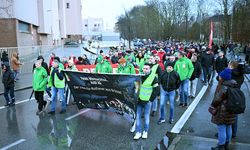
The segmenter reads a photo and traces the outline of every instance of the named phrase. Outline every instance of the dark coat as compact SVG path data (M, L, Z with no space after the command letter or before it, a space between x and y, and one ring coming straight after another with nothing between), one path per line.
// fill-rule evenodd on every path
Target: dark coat
M199 78L201 74L201 65L197 60L196 62L192 62L193 66L194 66L194 70L190 79L191 81L195 79L195 78Z
M231 72L232 78L232 79L236 81L237 82L237 86L239 89L244 82L244 71L243 71L238 68L235 69L232 69L232 74Z
M201 57L201 66L204 67L212 67L214 64L214 55L205 53L203 53Z
M214 98L211 105L217 109L217 111L216 115L212 116L212 121L213 123L218 125L219 124L225 124L229 125L234 123L236 118L236 115L234 114L232 114L226 111L226 109L225 105L227 101L227 91L228 87L235 87L237 84L235 80L231 80L225 81L220 80L217 86Z
M177 72L175 71L170 72L164 71L161 77L161 84L163 89L168 92L178 89L180 85L180 78Z
M12 70L11 70L9 65L7 64L2 64L7 67L6 71L3 71L2 82L4 85L4 87L14 87L14 74Z
M217 57L215 63L215 71L216 69L217 73L220 73L222 71L228 66L227 59L228 58L224 57L222 59L219 57Z

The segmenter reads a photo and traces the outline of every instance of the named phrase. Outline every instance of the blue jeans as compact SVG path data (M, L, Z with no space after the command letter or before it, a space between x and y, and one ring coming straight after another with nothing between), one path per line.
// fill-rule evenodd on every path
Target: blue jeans
M14 86L12 87L4 87L4 95L6 102L6 104L9 104L10 103L9 96L10 94L11 102L14 103L15 101L14 90Z
M19 78L20 70L13 70L14 74L14 80L19 80Z
M152 111L157 111L158 105L158 97L156 97L152 103Z
M189 81L189 79L184 79L186 80L181 81L180 88L179 87L180 95L180 103L187 103L188 95Z
M65 110L66 108L66 103L64 93L64 88L60 88L52 87L52 100L51 111L55 111L55 107L57 99L57 92L59 92L60 99L62 100L62 110Z
M221 125L217 125L218 129L218 145L224 145L226 142L230 142L232 134L232 125L220 124Z
M170 115L169 119L172 120L174 116L174 104L175 94L175 90L168 92L163 89L161 85L160 105L160 120L165 120L166 108L166 100L168 99L170 102Z
M202 67L204 79L204 82L207 82L205 83L209 82L210 76L211 78L212 71L212 67Z
M136 121L136 132L140 132L141 134L142 130L142 127L141 118L143 110L144 108L144 120L145 118L144 127L144 131L148 132L149 129L150 117L151 104L153 103L149 102L148 103L141 105L143 104L138 104L137 106Z

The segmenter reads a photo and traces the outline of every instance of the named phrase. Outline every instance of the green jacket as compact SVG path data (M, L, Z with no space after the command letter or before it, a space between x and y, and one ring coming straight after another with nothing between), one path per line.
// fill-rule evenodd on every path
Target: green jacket
M125 66L123 66L120 64L119 64L117 73L126 74L135 74L136 73L133 65L134 64L128 63L127 62Z
M103 60L105 61L102 63L98 63L96 64L95 73L112 73L112 71L113 73L112 68L110 64L107 60Z
M44 91L46 90L47 78L47 71L42 67L38 67L40 68L35 68L33 72L33 79L32 83L34 91Z
M57 75L56 73L54 76L54 84L56 88L64 88L65 86L65 78L62 79L64 80L60 80ZM53 86L52 79L52 75L53 67L52 67L50 72L50 76L48 80L48 86L51 87ZM58 68L60 72L62 70L60 66Z
M180 76L180 80L182 81L186 79L190 79L194 70L194 67L190 59L189 59L185 57L182 58L176 61L174 68L175 71L178 72L179 76Z

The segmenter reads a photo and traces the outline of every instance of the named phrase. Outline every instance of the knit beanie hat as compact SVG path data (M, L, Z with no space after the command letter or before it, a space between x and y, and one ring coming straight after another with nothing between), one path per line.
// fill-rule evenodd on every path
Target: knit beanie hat
M221 72L219 76L223 79L226 80L231 80L231 73L232 73L231 69L227 68L225 69Z

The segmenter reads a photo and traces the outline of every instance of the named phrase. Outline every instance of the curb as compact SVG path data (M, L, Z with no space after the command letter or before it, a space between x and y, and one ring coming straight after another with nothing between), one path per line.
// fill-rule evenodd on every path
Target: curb
M32 88L32 86L26 86L26 87L15 89L14 88L14 92L20 91ZM0 95L3 95L4 93L5 92L0 92Z

